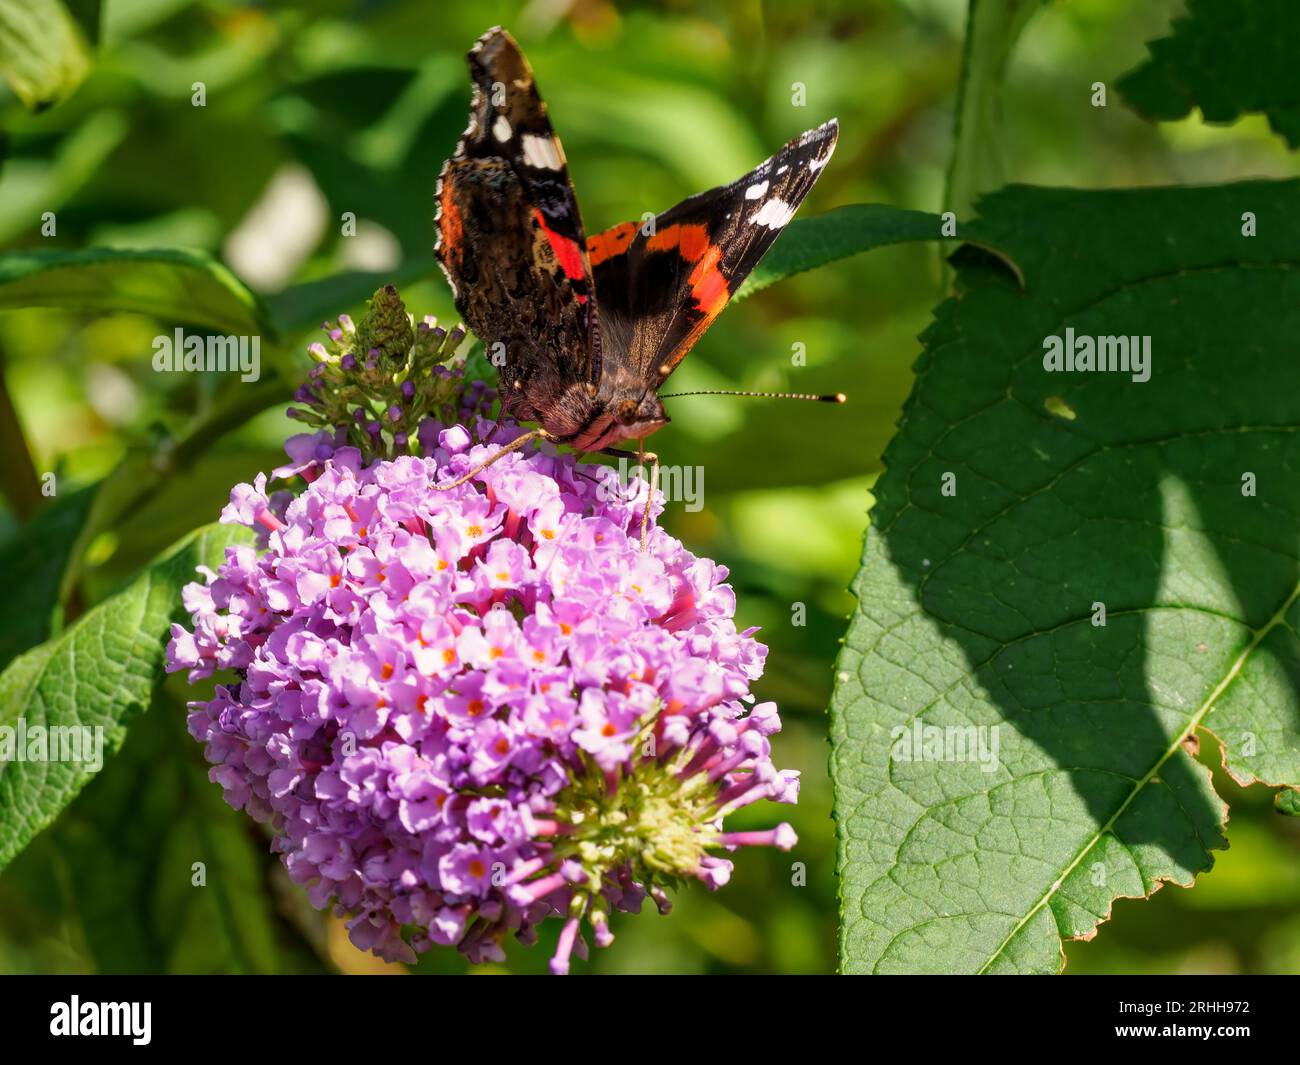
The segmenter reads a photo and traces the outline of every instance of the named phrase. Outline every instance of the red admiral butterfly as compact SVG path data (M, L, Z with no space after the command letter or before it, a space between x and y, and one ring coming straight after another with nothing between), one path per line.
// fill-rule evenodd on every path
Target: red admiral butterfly
M457 312L490 352L505 355L500 367L502 411L519 421L537 422L542 436L584 452L603 450L624 439L642 439L670 421L658 391L778 237L830 158L839 132L835 119L801 135L738 181L691 197L651 220L623 223L587 239L561 148L525 57L509 34L498 27L486 32L467 55L474 85L469 125L440 174L436 194L437 258L453 290Z

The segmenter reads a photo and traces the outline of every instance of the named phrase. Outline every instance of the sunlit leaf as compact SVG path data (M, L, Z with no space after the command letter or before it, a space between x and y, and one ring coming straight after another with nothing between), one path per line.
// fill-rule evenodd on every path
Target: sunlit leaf
M80 745L98 730L104 758L119 749L130 721L148 705L163 668L164 653L171 622L184 615L179 592L194 576L196 565L219 565L226 545L240 540L242 533L223 526L207 526L188 537L143 572L122 591L85 614L64 633L15 659L0 675L0 724L12 748L0 762L0 869L5 865L83 789L94 772L90 749ZM53 739L63 755L62 740L46 730L58 730L81 760L52 760L48 743ZM44 761L35 737L34 728L42 729L47 745ZM28 740L22 761L17 758L19 729ZM79 732L77 749L71 746L72 730Z
M99 3L66 3L61 0L0 0L0 69L16 94L29 109L38 110L58 103L71 94L85 78L91 66L91 46L97 33Z

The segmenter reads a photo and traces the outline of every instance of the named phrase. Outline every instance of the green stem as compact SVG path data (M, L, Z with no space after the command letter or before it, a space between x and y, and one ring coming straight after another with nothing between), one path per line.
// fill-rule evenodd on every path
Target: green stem
M947 175L943 210L953 212L961 223L970 219L977 196L1004 183L1004 169L1002 149L1001 89L1011 52L1026 24L1045 0L970 0L961 78L955 110L953 150Z

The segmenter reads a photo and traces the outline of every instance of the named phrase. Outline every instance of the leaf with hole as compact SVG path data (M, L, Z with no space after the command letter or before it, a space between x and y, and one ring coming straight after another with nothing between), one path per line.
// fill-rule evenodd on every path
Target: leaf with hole
M842 899L842 967L849 972L1057 972L1063 965L1062 940L1091 937L1117 898L1147 896L1164 881L1189 886L1224 844L1225 807L1183 741L1198 729L1223 743L1226 768L1240 782L1300 785L1300 367L1292 351L1300 320L1300 181L1199 188L1093 192L1011 187L981 201L978 228L1024 269L1024 290L984 256L958 251L957 295L936 309L897 436L887 449L855 591L859 602L840 657L832 708L833 769ZM1238 220L1247 208L1269 221L1257 237L1243 237ZM1080 362L1059 372L1052 352L1068 345Z

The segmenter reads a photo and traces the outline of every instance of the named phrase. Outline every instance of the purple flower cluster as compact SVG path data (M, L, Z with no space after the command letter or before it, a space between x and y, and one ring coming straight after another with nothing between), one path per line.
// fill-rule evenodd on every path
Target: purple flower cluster
M571 952L585 953L579 922L588 921L597 946L610 942L609 913L638 910L647 893L666 911L666 890L694 877L715 889L727 881L732 866L722 854L746 844L793 846L791 828L728 833L722 818L754 800L796 801L798 774L773 768L768 737L780 728L773 704L753 704L748 685L761 674L765 648L733 624L734 598L724 570L652 525L644 550L638 540L646 490L611 500L587 465L538 447L520 448L449 491L438 487L470 471L522 431L507 423L485 444L491 425L474 417L470 427L425 425L422 454L371 463L329 431L290 440L291 464L276 472L310 480L301 495L267 494L265 476L235 488L221 520L256 527L266 548L230 547L221 566L184 591L193 629L173 626L168 669L187 669L192 682L229 669L237 679L191 707L189 722L229 803L277 829L274 847L315 904L348 916L352 942L385 958L410 961L433 944L454 944L473 961L498 959L507 933L531 943L539 921L554 915L565 920L551 970L567 973Z

